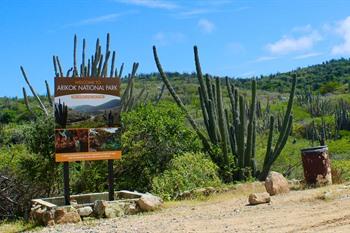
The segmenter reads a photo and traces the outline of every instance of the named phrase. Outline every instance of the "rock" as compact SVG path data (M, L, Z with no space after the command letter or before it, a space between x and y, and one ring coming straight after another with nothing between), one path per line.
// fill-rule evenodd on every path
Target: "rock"
M136 213L140 212L140 210L136 204L137 203L133 202L131 203L125 203L124 208L123 206L124 210L124 213L128 215L136 214Z
M55 211L51 210L47 210L49 211L45 211L42 217L42 221L45 226L51 226L55 225Z
M35 207L34 209L33 207L30 213L30 216L32 220L36 223L40 225L44 225L43 218L44 215L46 211L46 208Z
M80 208L77 210L80 216L82 217L86 217L90 215L93 211L92 207L88 206Z
M189 191L185 191L179 195L177 199L181 200L186 199L190 199L192 197L192 193Z
M265 186L266 190L271 196L274 195L278 194L287 193L290 191L287 179L281 174L277 172L275 172L271 171L265 181Z
M270 197L269 193L265 192L261 193L254 193L250 194L248 200L250 205L255 205L259 204L270 203L271 200Z
M94 203L94 207L93 211L96 217L99 218L103 217L105 212L105 209L108 205L107 201L103 200L96 200Z
M81 221L80 215L76 209L72 207L68 208L57 208L55 212L55 223L60 224L73 223L77 223Z
M137 203L139 207L142 211L152 211L157 209L161 207L163 203L163 200L159 197L155 196L151 194L143 194L139 200L137 200Z
M206 187L205 193L203 193L207 196L211 195L212 194L216 193L216 189L213 187Z
M193 195L196 196L205 195L207 190L205 189L207 188L200 188L192 190Z
M105 208L105 217L108 218L113 218L120 217L124 215L124 211L123 209L118 202L114 203L109 203Z
M121 190L121 191L116 192L117 197L120 199L135 199L140 198L143 194L138 192L134 192L125 190Z

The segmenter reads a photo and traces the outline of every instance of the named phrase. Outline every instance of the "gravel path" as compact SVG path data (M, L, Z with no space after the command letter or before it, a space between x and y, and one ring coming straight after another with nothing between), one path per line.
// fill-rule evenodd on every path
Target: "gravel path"
M215 195L208 200L202 201L185 201L166 204L166 208L156 212L106 220L95 220L85 221L80 224L75 224L61 225L49 228L43 228L40 233L57 232L68 232L72 233L79 232L97 233L114 232L149 232L153 233L180 232L272 232L280 233L285 232L291 233L308 232L350 232L350 185L333 185L333 186L300 191L293 191L288 194L272 197L272 202L268 204L253 206L247 206L247 194L253 190L247 190L231 191L227 193ZM254 187L255 191L262 191L261 187Z

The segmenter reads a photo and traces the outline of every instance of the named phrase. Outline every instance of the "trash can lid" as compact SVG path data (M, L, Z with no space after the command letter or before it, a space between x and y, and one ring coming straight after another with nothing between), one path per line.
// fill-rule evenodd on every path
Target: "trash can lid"
M313 147L301 149L301 152L315 152L319 151L319 152L323 151L328 150L327 144L326 146L323 146Z

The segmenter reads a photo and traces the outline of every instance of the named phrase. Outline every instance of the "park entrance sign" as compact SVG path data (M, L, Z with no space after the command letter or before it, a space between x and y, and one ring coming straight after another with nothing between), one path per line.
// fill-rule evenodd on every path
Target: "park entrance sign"
M54 100L55 124L55 161L64 163L64 177L65 197L66 203L69 203L69 162L88 160L108 160L109 182L110 199L113 199L113 160L121 158L121 140L120 117L121 108L120 87L120 78L114 78L100 77L96 78L88 77L55 77L55 96Z
M55 77L55 120L56 124L55 137L56 162L67 162L86 160L98 160L119 159L121 155L120 148L120 111L121 107L120 92L120 78L79 78L71 78Z

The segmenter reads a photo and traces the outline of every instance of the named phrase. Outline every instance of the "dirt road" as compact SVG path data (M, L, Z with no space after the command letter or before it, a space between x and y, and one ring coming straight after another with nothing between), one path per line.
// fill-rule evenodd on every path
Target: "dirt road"
M44 228L39 232L88 232L92 233L99 232L157 232L161 233L170 232L272 232L280 233L285 232L291 233L308 232L350 232L350 184L346 185L343 184L320 188L300 191L291 191L289 194L272 197L272 202L268 204L253 206L247 206L247 194L252 191L262 191L263 187L256 185L240 190L215 195L207 200L199 201L186 201L171 203L167 203L163 210L147 214L123 217L118 219L85 221L80 224L56 226L52 228Z

